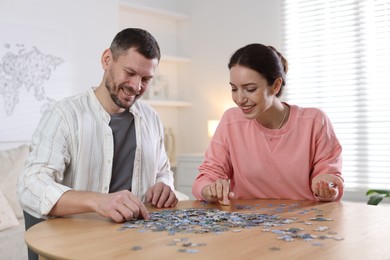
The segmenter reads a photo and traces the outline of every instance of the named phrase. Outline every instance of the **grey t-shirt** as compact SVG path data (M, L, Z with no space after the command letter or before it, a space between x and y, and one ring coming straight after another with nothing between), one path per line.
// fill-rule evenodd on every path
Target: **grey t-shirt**
M133 171L135 154L136 146L136 135L135 131L134 118L133 114L127 110L122 113L113 115L111 115L111 120L109 124L112 130L114 139L114 156L113 161L112 174L109 192L114 192L122 190L131 190Z

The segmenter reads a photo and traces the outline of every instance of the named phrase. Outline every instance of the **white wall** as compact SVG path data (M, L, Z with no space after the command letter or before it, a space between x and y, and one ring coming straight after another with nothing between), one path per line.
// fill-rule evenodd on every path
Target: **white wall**
M177 153L203 153L207 147L209 140L207 133L207 120L220 118L227 107L234 106L230 98L229 79L227 63L232 53L238 48L249 43L258 42L281 47L280 0L173 0L123 0L132 3L146 5L153 7L182 12L189 15L191 19L182 23L178 32L179 38L177 45L180 54L191 58L192 62L181 70L182 75L179 79L179 98L192 102L192 107L186 108L179 108L174 114L178 116L177 147ZM71 68L71 93L78 93L100 83L102 71L100 64L100 57L103 50L108 47L113 37L119 29L118 0L0 0L0 25L10 24L61 31L69 36ZM0 142L0 149L12 148L22 142ZM172 109L161 109L161 117L172 119ZM4 32L0 30L0 40L4 40ZM2 108L2 97L0 92L0 112ZM361 196L360 201L365 201L367 197ZM26 38L26 43L31 39ZM347 193L344 198L349 198ZM21 33L15 30L15 34Z
M174 114L171 109L157 109L163 119L178 115L178 128L176 132L176 153L204 153L210 140L207 134L207 121L213 119L220 119L225 109L235 105L231 100L227 64L231 55L236 49L253 42L258 42L271 45L280 48L281 43L280 0L214 0L210 1L204 0L123 0L128 3L148 6L182 13L190 16L190 20L181 21L178 32L177 54L191 58L191 65L184 65L179 69L178 90L179 99L192 102L192 106L188 108L178 108Z
M139 5L143 6L147 6L152 8L156 8L165 10L174 11L178 11L178 7L177 4L182 0L118 0L127 3Z
M230 99L229 73L227 64L230 57L235 50L249 43L256 42L272 45L279 48L281 43L280 0L243 0L239 1L229 0L215 0L211 1L203 0L178 0L179 10L191 16L190 22L183 23L179 36L181 34L180 52L192 59L191 66L180 81L182 85L182 98L192 101L193 107L179 110L179 124L178 149L179 153L189 153L204 152L207 147L209 140L207 133L207 120L220 118L226 108L236 105Z
M0 23L12 23L37 27L62 30L69 32L70 37L72 60L72 84L74 91L79 92L84 90L90 86L99 84L103 71L100 65L100 56L104 49L108 47L118 30L118 5L116 0L80 0L76 1L58 0L0 0Z
M118 29L118 2L110 0L80 0L76 1L60 0L0 0L0 22L3 26L14 25L27 28L38 28L44 30L64 33L69 43L69 56L65 58L71 62L71 83L71 93L78 93L83 91L92 86L97 86L100 82L103 71L100 65L100 56L104 49L108 47L111 41ZM0 149L16 146L19 142L4 142L0 144ZM0 109L4 109L2 97L0 93ZM23 41L27 43L32 40L26 36ZM0 30L0 37L3 41L8 39L3 39ZM15 31L14 33L17 34L22 32Z
M219 119L226 108L234 105L231 100L228 82L229 78L227 63L230 56L237 48L252 42L260 42L280 47L280 0L249 0L233 1L215 0L211 1L201 0L125 0L126 2L151 6L184 13L190 16L190 20L181 22L178 33L179 37L177 44L178 51L181 55L190 57L193 61L182 69L178 82L178 96L183 100L192 102L192 107L186 108L179 108L177 112L178 118L177 145L176 149L178 153L203 153L207 147L209 140L207 133L207 119ZM108 47L113 37L118 30L118 0L85 0L73 1L59 0L55 1L47 0L0 0L0 23L24 25L63 31L69 34L71 62L71 93L79 93L92 86L100 83L102 72L100 65L100 56L103 50ZM0 149L17 144L0 143ZM170 116L162 114L163 119Z

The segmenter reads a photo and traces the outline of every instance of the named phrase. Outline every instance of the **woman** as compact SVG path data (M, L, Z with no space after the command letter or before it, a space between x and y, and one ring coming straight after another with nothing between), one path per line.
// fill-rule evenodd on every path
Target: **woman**
M341 176L341 146L335 134L329 118L321 110L314 108L302 108L279 100L286 82L287 62L283 56L273 47L260 44L250 44L236 51L231 58L229 63L232 98L238 107L227 110L224 114L217 128L213 138L205 154L205 159L199 168L200 172L193 185L193 193L196 198L211 202L219 202L228 205L230 199L277 198L282 199L329 201L335 201L341 199L343 192L343 180Z

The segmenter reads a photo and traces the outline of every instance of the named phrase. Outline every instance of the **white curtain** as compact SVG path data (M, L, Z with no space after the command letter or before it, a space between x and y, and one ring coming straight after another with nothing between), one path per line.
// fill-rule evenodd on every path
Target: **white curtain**
M331 119L337 135L343 147L343 173L345 180L347 194L360 194L360 198L364 198L367 189L390 189L390 0L282 0L283 32L283 47L282 51L290 65L284 99L293 104L318 107L325 111Z

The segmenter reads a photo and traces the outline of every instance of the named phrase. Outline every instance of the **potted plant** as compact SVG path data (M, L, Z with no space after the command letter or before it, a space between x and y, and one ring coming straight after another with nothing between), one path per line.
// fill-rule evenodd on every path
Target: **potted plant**
M366 192L366 196L371 195L367 203L369 205L377 205L386 197L390 197L390 190L385 190L371 189Z

